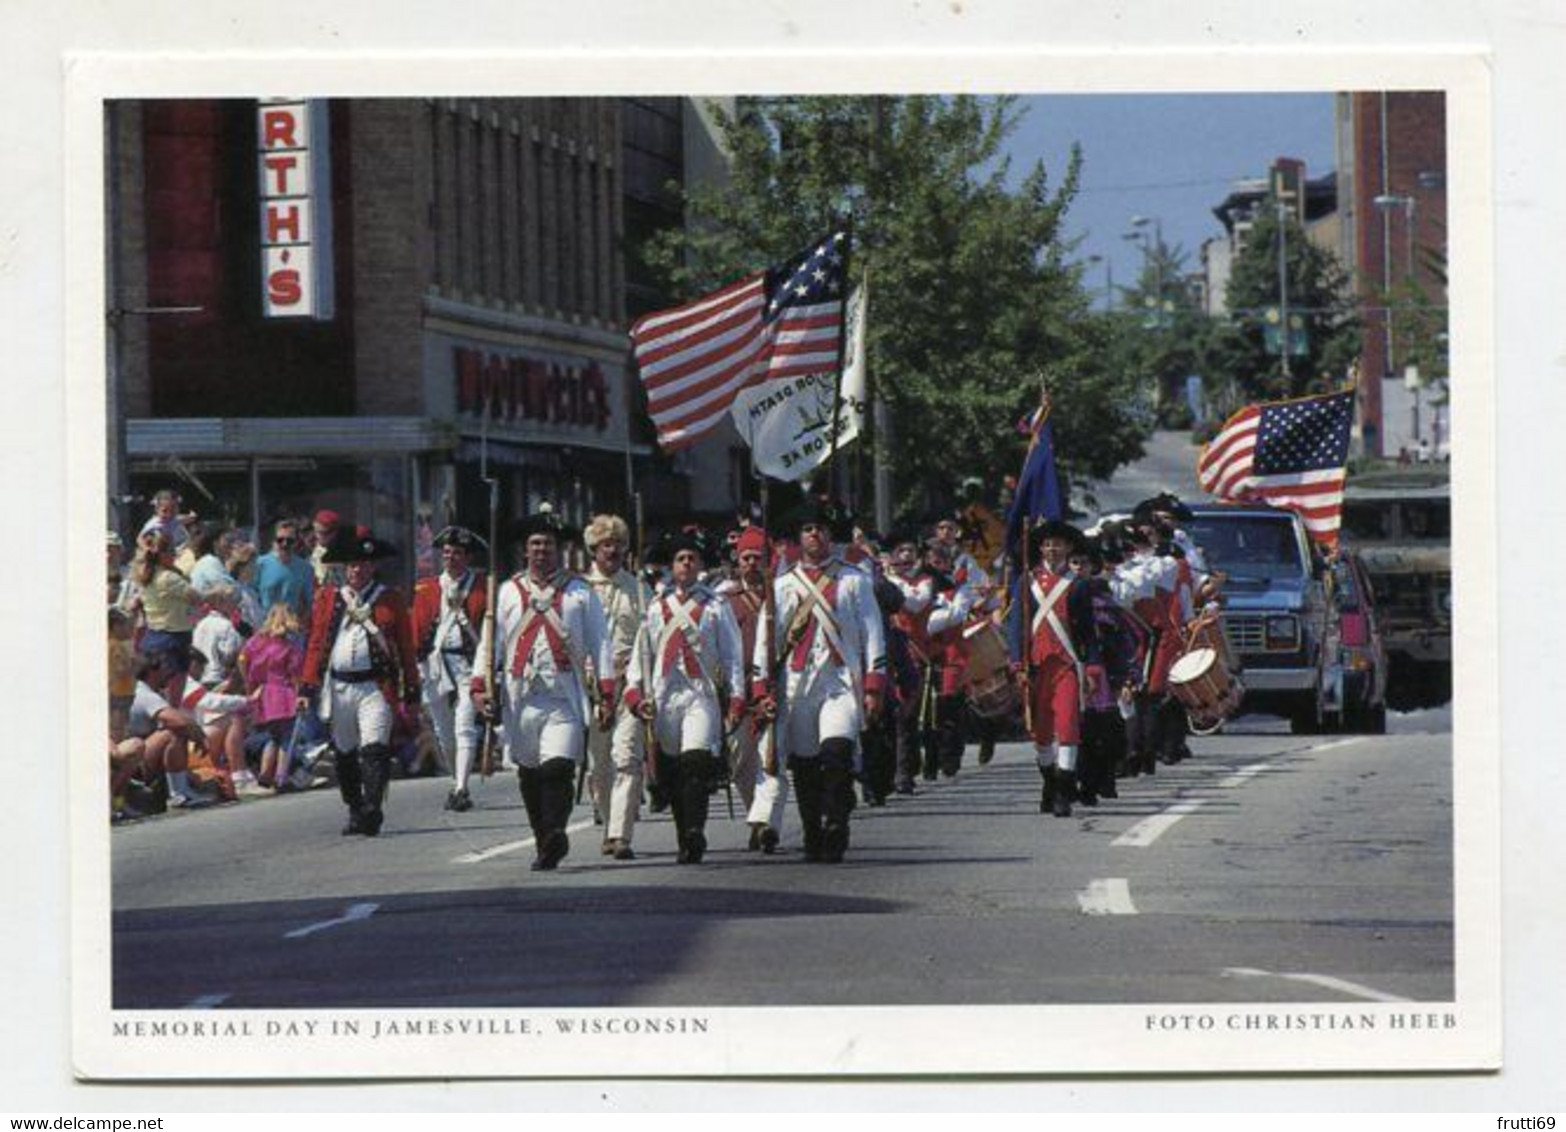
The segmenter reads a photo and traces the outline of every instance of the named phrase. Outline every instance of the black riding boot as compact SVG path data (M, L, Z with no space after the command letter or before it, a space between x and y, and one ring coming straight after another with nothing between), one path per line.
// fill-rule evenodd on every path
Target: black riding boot
M793 775L794 792L801 823L805 857L808 862L822 860L823 817L821 803L823 775L819 757L806 758L790 757L789 766Z
M342 830L342 836L358 835L363 833L363 787L359 754L357 750L335 752L334 757L339 794L348 809L349 820Z
M383 807L389 789L391 750L386 744L372 744L362 748L360 753L363 799L362 833L371 837L378 835L384 819Z
M895 721L895 751L896 763L894 787L897 794L912 794L916 792L914 779L920 772L920 757L918 728L916 719L909 716L899 716Z
M679 859L681 863L700 864L706 849L705 826L708 818L712 785L714 778L715 760L711 753L703 748L681 752L679 757L680 779L675 798L670 800L676 811L676 829L680 848Z
M959 695L938 697L936 710L937 720L937 742L940 773L946 777L955 777L959 772L964 752L963 721L965 699Z
M1042 782L1039 811L1042 815L1052 812L1054 794L1055 769L1052 765L1038 764Z
M854 803L853 780L853 746L848 740L831 738L822 744L819 759L821 770L821 807L823 819L821 843L822 861L829 863L841 862L849 845L849 822Z
M1075 776L1073 772L1062 770L1055 768L1055 783L1053 803L1053 814L1057 817L1070 817L1072 812L1071 805L1075 788Z
M566 829L574 803L574 782L576 765L571 759L556 759L547 760L537 770L540 819L542 833L538 838L538 857L532 867L538 871L554 870L569 851L569 840Z

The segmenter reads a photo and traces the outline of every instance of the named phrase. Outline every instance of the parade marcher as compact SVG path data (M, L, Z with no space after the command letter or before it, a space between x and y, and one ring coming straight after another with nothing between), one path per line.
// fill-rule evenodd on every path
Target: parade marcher
M316 586L321 586L329 584L341 585L344 579L342 565L327 562L326 557L340 536L352 533L345 531L340 515L334 510L322 509L316 512L310 523L311 545L309 553L310 562Z
M836 559L833 553L833 512L818 503L808 501L797 517L800 562L775 580L772 631L780 646L781 672L773 674L759 634L754 664L759 676L754 689L766 719L777 713L779 742L793 776L807 861L841 862L849 843L856 747L866 720L880 710L887 675L881 619L869 575Z
M762 742L765 726L754 714L746 724L731 730L732 762L731 777L739 791L746 813L750 832L748 848L772 855L781 843L782 824L788 796L788 780L779 767L775 751ZM740 631L747 676L753 678L752 664L767 604L771 575L770 545L766 530L752 523L737 531L732 545L737 567L733 576L718 587L717 592L728 603Z
M444 808L463 813L473 808L468 784L483 727L473 706L471 690L473 666L486 607L485 573L470 568L473 555L488 548L477 534L459 526L448 526L433 538L443 560L440 574L417 581L411 610L412 632L422 679L423 697L442 763L449 769L453 779ZM332 512L318 513L317 522Z
M1068 568L1069 555L1084 541L1081 531L1066 522L1047 520L1033 527L1028 537L1032 568L1024 582L1023 599L1013 605L1013 660L1021 670L1031 713L1031 736L1043 784L1039 811L1070 817L1074 793L1084 699L1092 699L1104 675L1088 585Z
M596 811L604 825L602 853L619 860L634 859L633 837L643 791L645 747L642 724L621 697L609 727L592 726L588 739L588 787ZM595 516L584 531L583 541L592 558L586 578L605 613L614 667L597 675L612 680L617 688L623 687L636 639L651 596L646 586L624 566L629 543L629 528L622 517L606 514Z
M1172 712L1179 714L1178 704L1171 705L1168 693L1168 674L1180 650L1180 618L1174 611L1178 600L1177 589L1178 569L1172 558L1158 553L1153 527L1134 517L1121 526L1128 550L1126 560L1117 568L1114 583L1122 600L1148 629L1152 640L1144 664L1145 677L1135 697L1135 715L1131 722L1129 741L1133 769L1144 774L1155 774L1159 762L1172 762L1177 744L1175 730L1167 722Z
M932 590L932 602L923 625L929 687L925 694L926 706L922 712L923 776L928 782L939 775L950 778L959 774L965 750L966 696L962 681L966 660L962 628L973 607L976 591L957 578L950 542L934 536L926 541L925 563Z
M887 621L889 658L892 651L891 634L895 632L902 640L907 657L907 665L888 664L889 689L887 698L897 706L892 715L896 734L896 764L893 789L898 794L916 793L915 778L920 775L927 716L932 709L934 692L931 683L935 671L928 625L935 611L934 580L921 562L919 534L909 529L890 535L885 580L899 589L902 600Z
M866 804L874 808L885 805L886 799L897 789L901 733L906 725L903 721L905 696L915 695L918 687L918 668L913 659L906 633L899 627L897 619L904 605L904 592L894 581L883 575L873 580L874 592L881 618L885 643L887 679L882 710L867 722L861 734L862 762L862 789Z
M700 863L706 850L705 824L718 761L724 757L724 733L738 728L745 706L745 667L740 630L729 605L699 581L709 550L701 537L683 532L666 538L663 549L670 564L670 588L648 605L627 672L626 704L640 719L651 721L658 752L657 765L676 827L679 863Z
M969 616L997 617L1003 605L1002 595L979 560L965 548L961 540L964 530L962 514L958 513L935 521L933 528L934 539L945 548L950 564L945 570L957 587L968 594ZM966 711L965 696L956 718L954 738L949 741L956 744L956 757L959 764L969 736L978 741L977 763L985 766L992 760L999 735L999 722ZM959 665L952 673L952 681L959 681L961 674L960 655L953 653Z
M310 697L319 693L319 717L329 725L340 793L350 815L342 834L377 836L384 821L384 802L391 774L391 737L397 703L416 707L421 692L411 626L402 594L376 580L376 562L394 555L397 551L361 526L353 537L338 540L324 561L345 564L345 583L321 587L314 600L298 705L304 710Z
M1139 663L1141 640L1133 618L1117 601L1105 572L1107 558L1118 557L1122 551L1111 539L1089 539L1069 556L1069 566L1087 583L1102 662L1092 695L1085 697L1077 783L1079 800L1085 805L1095 805L1099 797L1118 798L1116 772L1124 762L1127 746L1127 724L1140 680Z
M566 829L574 802L573 778L586 753L586 734L591 713L602 728L613 719L615 684L606 676L597 677L598 705L590 707L590 679L613 671L612 645L603 609L588 582L560 568L562 544L575 533L555 511L542 508L517 523L512 536L523 547L523 567L497 589L494 648L487 637L482 640L472 686L479 712L495 711L485 691L486 680L493 679L501 699L499 716L508 757L518 768L519 788L538 849L532 870L554 870L570 850Z

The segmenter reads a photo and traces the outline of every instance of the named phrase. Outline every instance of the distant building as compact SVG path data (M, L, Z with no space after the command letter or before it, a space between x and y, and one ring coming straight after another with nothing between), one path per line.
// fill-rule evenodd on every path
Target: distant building
M109 251L111 494L135 497L172 484L204 515L250 526L327 505L403 546L405 567L430 528L456 521L482 528L488 509L480 455L501 484L503 518L518 516L549 500L578 521L603 508L629 513L635 491L653 518L689 507L694 477L709 496L724 488L654 452L626 333L634 316L668 301L637 267L632 248L661 226L683 222L670 182L721 174L724 162L705 114L683 99L334 99L305 105L297 136L255 101L175 100L112 103L108 116ZM314 315L276 317L303 293ZM713 499L713 508L737 506L738 497Z
M1308 180L1303 162L1282 156L1274 161L1266 176L1236 181L1225 199L1212 210L1226 234L1203 245L1203 258L1208 277L1208 311L1216 315L1226 310L1228 284L1234 265L1247 245L1261 207L1274 196L1284 202L1311 242L1336 252L1337 177L1332 173Z
M1445 451L1449 433L1444 407L1432 404L1435 388L1409 388L1395 328L1387 318L1381 296L1404 280L1416 281L1440 307L1446 304L1445 270L1447 243L1445 94L1437 91L1339 93L1336 108L1336 136L1342 193L1339 252L1365 305L1366 331L1361 363L1361 444L1365 454L1394 457L1404 450L1417 451L1422 441L1439 453Z

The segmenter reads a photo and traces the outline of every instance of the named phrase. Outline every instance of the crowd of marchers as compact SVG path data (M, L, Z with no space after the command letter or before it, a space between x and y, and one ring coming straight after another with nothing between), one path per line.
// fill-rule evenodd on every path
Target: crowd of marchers
M1118 794L1117 782L1189 756L1187 704L1171 694L1170 670L1215 615L1220 585L1179 525L1188 512L1167 493L1084 530L1060 520L1030 524L1009 558L980 564L968 549L956 515L878 537L828 501L812 498L768 529L749 516L719 537L692 526L664 533L632 565L627 523L607 514L576 530L547 506L513 525L496 549L461 526L438 532L439 573L419 579L410 596L377 575L394 546L330 512L276 524L264 555L235 532L214 531L182 515L174 493L161 493L127 564L110 536L110 793L117 818L335 783L348 813L343 835L375 837L388 819L391 780L434 767L451 777L444 804L455 820L474 807L473 775L514 774L536 848L534 870L555 870L571 851L566 827L578 804L592 807L606 858L635 859L637 822L648 809L672 818L680 864L704 860L712 797L737 792L746 825L744 849L766 855L801 850L808 861L842 861L856 806L881 807L958 775L971 746L981 767L1018 728L1031 741L1040 773L1039 812L1060 816Z

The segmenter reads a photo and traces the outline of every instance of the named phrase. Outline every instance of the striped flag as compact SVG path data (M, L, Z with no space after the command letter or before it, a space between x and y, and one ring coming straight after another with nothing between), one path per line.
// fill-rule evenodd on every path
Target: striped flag
M848 235L840 230L785 263L753 275L684 306L643 316L630 329L633 348L660 446L669 451L690 445L719 424L741 390L760 382L800 375L838 372L843 327Z
M1249 406L1230 417L1218 434L1203 449L1197 463L1197 480L1204 491L1223 500L1263 502L1300 513L1313 539L1335 545L1338 534L1355 395L1353 389L1328 395Z

